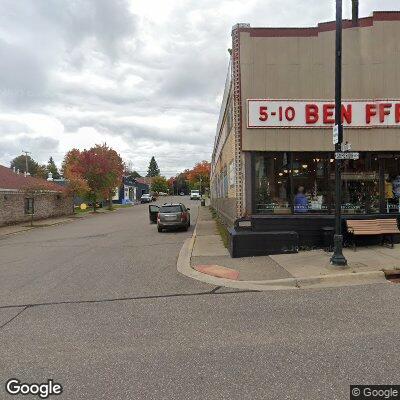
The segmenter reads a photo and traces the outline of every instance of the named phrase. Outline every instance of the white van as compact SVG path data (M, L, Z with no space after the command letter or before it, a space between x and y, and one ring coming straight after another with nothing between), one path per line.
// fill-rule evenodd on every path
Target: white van
M190 195L190 199L193 200L200 200L201 198L200 191L198 190L191 190Z

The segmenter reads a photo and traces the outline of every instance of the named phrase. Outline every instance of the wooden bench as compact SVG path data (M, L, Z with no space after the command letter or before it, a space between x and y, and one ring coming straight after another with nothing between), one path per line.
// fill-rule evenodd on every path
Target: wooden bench
M353 246L354 252L356 249L356 243L355 236L382 235L382 241L381 243L383 246L385 238L390 237L390 244L393 249L393 235L400 233L397 222L397 218L392 218L390 219L381 219L359 220L346 220L347 230L352 236L353 240Z

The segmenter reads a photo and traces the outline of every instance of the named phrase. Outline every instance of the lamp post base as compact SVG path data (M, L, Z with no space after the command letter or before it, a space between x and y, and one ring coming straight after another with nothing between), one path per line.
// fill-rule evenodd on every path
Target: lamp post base
M344 236L335 234L334 237L334 252L330 260L331 265L341 266L345 266L347 265L347 261L343 254L342 249L343 237Z

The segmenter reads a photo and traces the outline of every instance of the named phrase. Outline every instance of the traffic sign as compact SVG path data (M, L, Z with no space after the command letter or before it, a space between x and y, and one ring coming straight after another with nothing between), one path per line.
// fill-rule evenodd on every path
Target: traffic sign
M339 129L338 125L335 125L333 128L333 144L337 144L338 142L338 137Z
M341 143L341 151L343 152L352 150L351 149L351 144L347 142L343 143Z
M336 152L335 155L335 159L339 160L340 159L345 159L358 160L359 158L359 152Z

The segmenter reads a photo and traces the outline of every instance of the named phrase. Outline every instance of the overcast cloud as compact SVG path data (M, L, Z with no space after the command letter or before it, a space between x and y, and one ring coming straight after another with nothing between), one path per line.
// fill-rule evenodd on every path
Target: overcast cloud
M230 45L231 26L238 22L247 22L254 26L315 26L318 22L334 19L334 0L294 0L220 0L131 0L0 0L0 163L6 165L23 150L29 150L37 161L45 163L51 155L59 165L67 151L74 147L82 149L105 141L120 153L124 160L130 161L136 170L145 172L150 158L154 154L164 175L171 176L196 162L210 157L229 58L227 50ZM399 0L360 0L360 17L367 16L374 10L400 10ZM351 0L344 0L344 17L350 17Z

